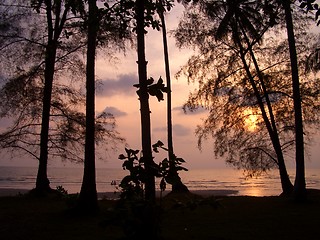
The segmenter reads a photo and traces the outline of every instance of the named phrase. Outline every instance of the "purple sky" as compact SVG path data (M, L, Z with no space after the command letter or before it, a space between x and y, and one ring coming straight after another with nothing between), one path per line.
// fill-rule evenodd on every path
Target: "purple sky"
M129 146L134 149L140 149L140 122L139 103L138 98L135 92L136 90L132 85L138 82L137 73L136 54L134 50L128 50L125 57L120 53L114 59L109 61L98 55L97 62L97 70L96 74L99 81L96 98L96 113L106 110L114 114L118 125L118 130L123 137L125 137ZM193 51L186 49L180 50L175 47L174 39L170 36L169 43L172 81L173 131L175 151L176 155L183 158L187 161L186 167L191 168L217 168L226 166L223 159L215 159L213 152L213 141L211 140L205 143L201 152L197 147L197 139L194 133L196 125L201 124L201 119L206 116L206 112L202 111L197 113L192 113L184 114L181 108L187 99L189 92L194 90L197 86L192 84L188 85L186 80L182 78L175 80L174 75L187 60ZM165 77L164 69L162 43L161 33L149 29L149 33L146 38L146 55L148 63L148 76L158 80L159 76ZM156 143L159 139L166 144L166 101L159 102L154 97L150 101L152 129L152 142ZM320 142L319 135L311 148L310 156L306 161L306 167L320 167ZM96 166L100 167L121 168L122 162L117 159L117 156L124 151L124 146L119 146L119 151L109 156L105 161L98 161ZM168 32L176 27L182 7L180 6L175 8L167 17ZM0 165L31 165L36 166L36 160L29 161L11 160L0 158ZM53 166L62 166L67 163L54 162L49 164ZM289 160L288 167L294 167L294 160ZM159 159L165 155L154 155ZM0 128L6 122L1 122Z

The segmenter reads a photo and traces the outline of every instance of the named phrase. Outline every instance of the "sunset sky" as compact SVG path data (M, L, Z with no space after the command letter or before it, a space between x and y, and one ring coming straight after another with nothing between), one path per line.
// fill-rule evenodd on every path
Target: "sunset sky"
M117 118L120 133L127 139L127 143L131 148L140 149L140 121L139 102L135 92L136 90L132 85L138 82L137 73L137 66L136 62L137 58L135 51L128 51L126 58L119 54L119 60L116 64L108 63L102 60L97 61L97 74L104 84L97 94L97 111L110 110ZM213 152L213 141L211 140L205 143L201 152L197 147L197 138L194 133L195 128L197 124L201 124L201 119L205 118L206 112L190 113L185 114L182 110L182 105L186 102L189 92L197 88L197 84L188 84L185 78L176 79L174 75L182 65L184 65L193 52L191 49L178 49L175 45L175 40L169 36L169 44L172 84L173 130L175 154L184 158L187 162L187 166L191 168L226 167L225 163L223 159L215 159ZM165 79L162 43L162 36L160 32L149 29L146 39L146 56L148 63L148 77L152 77L156 80L161 76ZM151 97L150 101L152 129L152 142L154 143L158 140L166 141L166 101L158 102L155 97ZM313 145L310 152L310 158L306 158L306 167L320 167L320 143L319 138ZM183 7L178 4L167 16L167 24L168 32L176 28L179 19L182 13ZM104 166L117 166L117 160L110 159ZM288 160L288 167L294 167L294 159ZM155 154L156 160L161 159L160 155Z
M96 76L103 84L97 89L96 100L96 112L99 113L105 110L114 114L116 118L119 133L126 139L127 146L134 149L141 149L139 102L133 84L138 83L136 59L137 60L136 52L133 50L128 50L125 56L120 54L110 60L99 55L97 56ZM188 84L185 78L175 79L174 75L187 60L192 53L192 50L188 49L179 50L175 45L174 39L170 36L169 45L172 81L173 130L175 154L183 158L187 161L186 167L191 168L218 168L226 166L223 159L215 159L213 152L213 141L209 140L205 143L201 153L197 147L197 138L194 134L195 126L201 123L201 119L207 116L205 112L183 114L182 105L186 102L189 92L194 90L198 86L195 84ZM148 63L148 77L153 77L156 81L161 75L164 80L165 78L162 43L162 37L160 32L149 29L149 33L146 37L146 56ZM150 100L152 131L152 144L160 140L166 144L166 101L158 102L155 97L151 97ZM115 153L106 154L106 159L103 161L97 160L97 167L117 168L121 168L121 161L117 159L117 155L124 152L124 146L119 145L119 150ZM306 167L320 167L320 138L318 136L311 149L310 156L306 161ZM168 31L176 28L180 16L183 8L180 5L175 7L167 16L167 25ZM29 165L36 166L37 162L34 160L25 161L19 160L9 160L2 158L0 161L0 165L18 165L25 166ZM49 166L63 166L68 164L55 161L50 163ZM159 155L155 154L156 161L161 160L165 154ZM288 163L288 167L294 167L294 160L290 159Z

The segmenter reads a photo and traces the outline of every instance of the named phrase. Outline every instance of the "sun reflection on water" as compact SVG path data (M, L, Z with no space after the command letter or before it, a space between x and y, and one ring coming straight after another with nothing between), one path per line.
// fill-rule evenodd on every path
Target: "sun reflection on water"
M270 193L267 193L269 189L269 188L273 188L272 184L270 187L270 183L273 181L269 182L268 187L266 185L266 181L265 183L266 177L267 176L262 177L261 175L260 177L246 178L242 178L240 182L240 183L242 187L240 191L240 195L253 196L259 197L264 196L270 195ZM271 180L273 179L271 178L268 179Z
M265 195L261 188L259 188L255 186L250 186L252 187L247 187L247 188L241 191L242 195L250 196L254 196L258 197L263 196Z

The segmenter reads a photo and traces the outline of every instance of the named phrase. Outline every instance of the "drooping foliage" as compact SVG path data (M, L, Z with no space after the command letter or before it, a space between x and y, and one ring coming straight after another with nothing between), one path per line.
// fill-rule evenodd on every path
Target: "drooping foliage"
M250 175L278 166L278 158L268 129L265 120L271 121L270 109L272 109L275 120L275 125L269 124L273 133L277 128L281 149L285 155L294 150L294 121L290 73L288 58L288 49L286 43L282 37L283 27L282 13L272 14L278 9L270 10L268 5L262 5L260 9L251 1L235 1L243 4L243 8L253 9L258 15L240 12L245 17L243 18L233 13L234 18L230 18L234 9L220 6L224 1L200 1L205 3L194 5L187 10L175 34L179 46L196 46L199 54L192 56L178 75L185 74L189 80L199 82L199 90L191 94L185 107L194 110L200 107L208 108L209 114L207 118L197 130L200 147L203 141L212 135L215 140L215 153L219 156L227 155L227 162L239 168L248 170ZM315 112L318 107L318 99L313 93L304 95L306 100L304 122L318 122L318 116ZM300 56L305 55L311 49L304 43L306 34L300 30L305 29L304 21L296 21L300 24L297 49ZM317 81L309 76L302 76L302 90L305 94L314 87ZM253 24L243 24L249 21L246 16L253 19ZM267 109L267 96L272 108ZM259 63L259 68L256 67L254 61ZM272 32L267 29L273 26ZM265 108L265 118L262 112ZM222 22L225 28L220 27ZM314 39L308 35L309 39ZM252 54L248 54L252 49ZM251 83L248 78L252 78Z
M1 31L0 39L2 52L1 59L2 72L1 109L1 116L15 122L2 132L2 147L7 149L14 155L26 152L40 161L48 157L57 157L82 163L83 157L80 153L84 151L85 121L85 115L82 110L85 103L85 97L83 89L83 80L85 75L82 54L87 41L84 34L86 27L86 18L85 9L82 1L38 1L27 2L23 1L8 2L4 0L0 6L3 13L0 25L6 25L6 31ZM96 129L95 138L97 143L106 150L114 149L117 143L124 141L116 130L115 119L110 113L100 113L95 120ZM107 24L110 15L104 14L100 19L105 30L99 34L99 48L111 44L117 44L110 53L118 49L123 49L124 41L119 41L120 33L114 29L118 25L114 22ZM47 105L46 112L50 125L47 142L42 140L43 150L46 145L48 152L41 154L39 148L41 136L47 131L41 129L44 114L43 105ZM43 167L43 173L45 185L48 183L45 174L47 168ZM55 54L47 54L48 49L52 52L55 48ZM51 87L46 84L48 76ZM127 36L127 31L121 34ZM49 101L48 94L52 95ZM51 55L51 60L46 59ZM46 98L46 104L42 101ZM49 65L51 70L48 74ZM114 33L110 33L111 29Z

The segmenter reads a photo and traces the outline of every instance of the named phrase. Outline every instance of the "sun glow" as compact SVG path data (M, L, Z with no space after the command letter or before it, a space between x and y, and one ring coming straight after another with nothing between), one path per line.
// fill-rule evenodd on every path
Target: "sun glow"
M250 131L253 132L257 131L259 127L258 128L258 124L259 116L253 112L254 111L250 109L249 109L244 110L245 121L244 119L245 128Z

